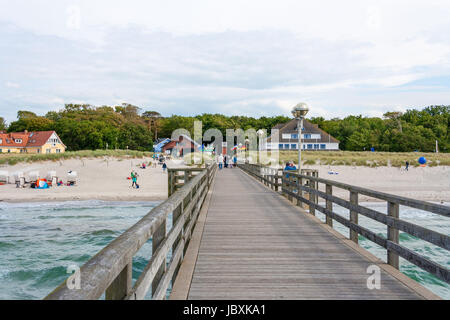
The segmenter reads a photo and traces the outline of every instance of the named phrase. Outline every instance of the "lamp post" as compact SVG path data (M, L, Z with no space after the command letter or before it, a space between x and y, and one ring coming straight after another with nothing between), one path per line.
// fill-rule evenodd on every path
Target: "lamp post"
M249 146L249 141L250 141L249 139L245 139L245 148L244 152L245 158L245 163L249 163L250 162L246 160L248 159L246 158L250 158L250 154L248 153L247 153ZM247 156L248 154L248 157Z
M260 129L257 131L258 139L258 156L257 154L258 163L260 163L261 165L262 162L260 158L261 156L261 151L263 147L263 141L262 141L264 134L264 130Z
M298 171L300 175L301 173L301 144L301 140L303 124L303 120L307 113L308 113L309 109L308 105L305 103L299 103L292 109L292 113L295 119L297 119L298 123L297 128L298 126Z

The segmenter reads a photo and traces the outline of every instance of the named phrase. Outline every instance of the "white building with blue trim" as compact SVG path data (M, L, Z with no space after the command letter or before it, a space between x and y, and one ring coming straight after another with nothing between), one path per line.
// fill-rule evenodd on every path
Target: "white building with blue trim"
M319 128L317 124L313 124L306 120L304 120L302 135L301 146L302 150L321 151L339 150L339 144L341 142L326 132ZM295 119L283 124L279 124L272 129L271 136L268 137L265 144L265 150L298 150L298 121ZM274 130L279 130L278 137L274 134Z

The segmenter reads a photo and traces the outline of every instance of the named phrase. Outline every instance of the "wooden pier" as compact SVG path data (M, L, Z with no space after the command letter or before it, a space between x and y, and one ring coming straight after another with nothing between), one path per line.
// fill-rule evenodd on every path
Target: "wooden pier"
M448 250L450 244L449 237L402 220L398 214L400 205L410 206L448 217L450 212L448 207L390 195L319 178L313 171L299 173L287 172L243 163L239 168L218 170L216 165L212 164L195 175L190 170L186 174L186 184L173 183L178 188L168 199L85 264L81 270L81 290L70 290L64 282L49 295L46 299L99 299L105 291L105 299L143 299L150 290L153 299L165 299L172 283L170 299L414 299L440 299L436 295L398 271L400 256L449 283L449 270L402 246L399 242L399 229ZM132 257L148 239L152 240L154 251L148 265L133 286L131 277ZM358 193L387 201L388 215L358 205ZM388 237L384 238L357 224L360 213L386 225ZM387 249L387 261L377 258L358 245L359 234ZM349 236L345 237L331 228L334 220L350 228ZM350 201L339 199L332 194L333 188L349 189ZM350 210L350 218L346 219L333 211L333 202ZM174 226L167 232L165 222L169 213L174 215ZM326 214L326 220L322 221L315 217L315 209ZM325 206L319 205L319 197L325 199ZM169 249L173 255L168 260ZM374 280L378 272L379 282Z

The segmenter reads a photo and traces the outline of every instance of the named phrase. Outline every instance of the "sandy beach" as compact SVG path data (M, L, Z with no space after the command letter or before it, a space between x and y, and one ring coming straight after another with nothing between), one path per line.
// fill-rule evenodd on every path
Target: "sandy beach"
M97 159L74 159L55 162L50 161L28 164L22 163L12 166L6 166L0 167L0 171L7 171L11 174L20 171L26 173L32 171L39 171L41 177L45 178L48 171L56 171L59 178L66 183L68 170L76 171L78 177L76 186L58 186L47 189L16 188L15 184L0 186L0 200L8 202L53 201L78 200L88 200L139 201L148 201L163 200L167 198L167 175L159 164L156 168L139 169L140 165L144 160L147 164L150 159L114 159L101 158ZM132 182L126 178L130 176L131 170L135 170L139 175L138 182L141 188L137 189L131 187Z
M388 167L378 167L374 168L355 166L305 166L305 168L319 169L319 177L365 188L396 195L424 201L441 202L450 202L450 167L446 166L434 167L410 167L407 172L404 168ZM349 199L349 192L341 189L334 189L333 193L338 196L344 198ZM359 195L360 201L374 201L374 199ZM334 174L329 174L329 172L334 172Z
M67 172L70 170L78 172L78 182L76 186L60 186L42 190L27 188L16 188L15 184L0 185L0 201L11 202L86 200L94 199L99 200L126 201L146 201L165 200L167 196L167 173L164 173L160 165L155 168L140 169L139 166L144 160L140 159L127 159L100 158L96 159L75 159L53 162L20 163L13 166L0 166L0 171L7 171L12 175L20 170L26 174L31 171L39 171L41 177L45 177L48 171L56 171L59 178L66 182L67 178ZM310 166L304 168L319 169L319 174L321 178L334 180L353 185L420 200L431 201L450 201L450 167L446 166L438 167L411 167L408 172L403 169L391 167L380 167L376 168L344 166ZM138 171L140 188L138 189L131 188L131 181L127 179L132 169ZM336 189L333 193L341 197L348 198L348 192ZM169 161L168 167L178 167L181 165ZM371 200L361 196L360 201ZM332 171L339 174L328 174ZM151 159L145 159L147 163Z

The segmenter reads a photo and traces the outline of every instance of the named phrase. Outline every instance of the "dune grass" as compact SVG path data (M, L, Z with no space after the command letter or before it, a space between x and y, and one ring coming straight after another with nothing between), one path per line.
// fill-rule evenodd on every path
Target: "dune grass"
M405 166L406 161L409 161L411 166L420 166L418 159L423 156L427 159L427 166L450 166L450 153L404 153L382 152L361 152L339 151L318 152L310 151L302 152L302 164L333 165L362 166L374 167L385 166L398 167ZM280 153L280 162L291 160L298 163L298 153L294 151L284 151Z
M302 151L302 165L335 165L355 166L378 167L382 166L399 167L405 166L406 161L409 161L410 166L420 166L418 159L423 156L427 159L426 165L431 167L438 166L450 166L450 153L418 153L414 152L408 153L386 152L363 152L341 151ZM298 162L298 151L279 151L279 163L283 164L289 161L293 161L296 165ZM268 152L267 159L273 158L276 159L276 157ZM256 159L256 155L252 154L251 157Z
M71 159L76 158L100 158L104 157L125 158L138 158L151 157L153 154L153 152L148 152L129 150L84 150L82 151L71 151L63 153L53 154L0 154L0 165L14 165L18 163L25 162L29 163L43 161L55 161Z
M418 158L424 156L427 160L427 166L450 166L450 153L413 153L375 152L328 151L302 151L302 165L334 165L359 166L376 167L383 166L400 167L405 166L405 161L408 160L411 166L419 166ZM0 154L0 165L13 165L22 162L56 161L77 158L92 158L111 157L120 159L131 158L138 158L151 157L154 152L148 152L129 150L84 150L54 154ZM298 153L295 151L279 151L279 161L281 165L288 161L294 161L297 165L298 159ZM205 160L211 160L206 155L196 154L187 155L184 160L188 164L192 164L194 157L201 159L203 164ZM249 155L256 160L257 155ZM273 157L269 152L267 158Z

